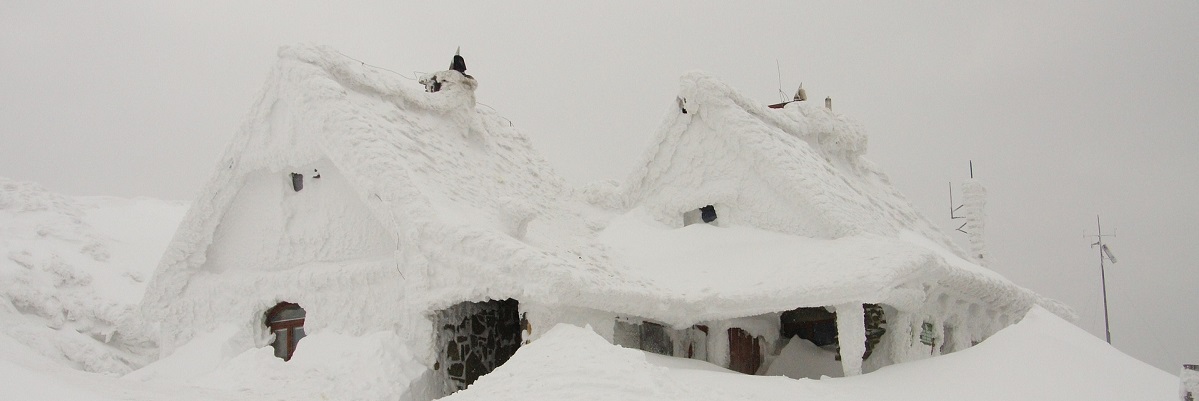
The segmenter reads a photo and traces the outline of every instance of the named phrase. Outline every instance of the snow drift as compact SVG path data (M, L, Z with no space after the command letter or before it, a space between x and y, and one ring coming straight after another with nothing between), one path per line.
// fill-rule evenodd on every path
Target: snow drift
M588 329L564 325L555 327L539 340L521 349L510 362L476 382L472 387L444 399L448 401L485 400L715 400L745 399L764 400L820 399L851 400L1100 400L1175 400L1178 378L1130 357L1042 308L1033 308L1022 321L997 333L985 342L967 350L937 358L887 367L868 375L820 380L793 379L742 375L705 364L663 357L612 345Z
M186 207L184 203L142 199L122 199L106 197L69 197L49 192L35 184L0 178L0 332L44 355L76 369L116 375L123 374L152 360L152 334L144 331L133 313L159 253L165 248L167 235L175 226Z

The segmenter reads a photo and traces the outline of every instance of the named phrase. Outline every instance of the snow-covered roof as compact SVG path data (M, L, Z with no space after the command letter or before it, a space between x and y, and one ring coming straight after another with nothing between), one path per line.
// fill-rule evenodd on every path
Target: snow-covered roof
M704 73L692 72L680 78L679 109L666 116L637 168L622 183L592 186L587 194L594 202L629 212L605 233L604 240L661 283L696 298L698 290L734 300L741 294L758 298L758 312L785 299L798 305L845 300L898 302L890 292L899 285L924 280L941 283L951 293L1018 314L1039 302L1063 316L1073 316L1069 309L1018 286L993 271L980 266L923 216L890 183L889 178L864 157L868 138L859 123L820 105L794 101L782 109L771 109ZM718 227L696 225L684 227L684 213L706 205L716 205ZM672 271L662 266L685 266Z
M755 208L734 208L734 219L767 229L815 238L836 238L863 233L893 236L906 229L919 232L958 254L963 253L933 225L917 213L890 183L889 178L866 159L867 136L859 123L820 105L792 101L782 109L772 109L744 95L715 78L700 72L690 72L681 77L679 95L687 112L671 113L663 122L641 162L623 185L625 205L646 207L658 220L668 224L684 211L715 202L737 203L755 201ZM776 207L764 207L762 198L778 202Z
M456 73L443 75L449 80L438 93L427 93L399 77L374 70L323 46L283 47L263 93L218 164L212 178L201 191L163 258L143 302L151 316L160 317L203 264L217 228L249 174L259 171L282 171L328 158L350 182L359 199L370 208L393 238L404 269L396 276L420 283L428 296L407 300L433 308L466 299L516 297L588 304L583 298L599 299L621 287L626 295L642 294L642 299L627 299L633 305L655 293L647 283L630 282L607 257L593 234L598 223L584 217L585 204L571 196L572 192L508 120L487 109L474 106L474 80Z
M372 280L404 281L403 304L418 310L436 310L461 301L504 298L585 307L641 316L677 325L848 301L893 302L911 298L916 283L941 280L991 303L1013 304L1021 313L1039 297L990 272L945 261L962 254L911 208L885 178L861 157L866 139L858 125L832 112L795 103L776 113L746 98L712 78L694 72L683 77L681 92L690 113L668 117L644 163L622 187L594 187L577 192L562 181L510 121L474 103L475 80L450 70L439 76L447 81L439 92L429 93L395 75L381 72L325 47L285 46L262 94L181 225L146 292L143 305L150 318L165 319L192 278L202 270L218 228L248 176L256 172L279 172L323 160L331 161L395 242L395 270L381 271L379 261L323 261L294 268L311 270L295 281L312 284L338 275L328 265L344 264L349 271L373 271ZM724 231L681 226L680 213L709 203L719 204ZM693 247L711 242L721 257L695 258ZM929 247L917 246L900 234L911 231ZM739 263L730 270L717 269L716 262Z

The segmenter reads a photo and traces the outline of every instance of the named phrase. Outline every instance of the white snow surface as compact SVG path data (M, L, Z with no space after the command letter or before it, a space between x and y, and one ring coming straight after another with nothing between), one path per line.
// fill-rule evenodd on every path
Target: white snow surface
M670 359L612 345L588 329L565 325L556 326L539 340L520 349L510 361L466 389L443 399L450 401L483 400L628 400L782 400L805 399L840 400L1113 400L1175 400L1178 378L1126 355L1042 308L1035 307L1018 323L1003 330L977 346L945 356L887 367L867 375L819 380L744 375L726 371L701 362L657 363Z
M0 333L43 355L72 368L115 375L126 373L150 360L151 333L145 332L133 314L157 259L186 208L186 203L144 199L123 199L107 197L69 197L49 192L35 184L0 177Z

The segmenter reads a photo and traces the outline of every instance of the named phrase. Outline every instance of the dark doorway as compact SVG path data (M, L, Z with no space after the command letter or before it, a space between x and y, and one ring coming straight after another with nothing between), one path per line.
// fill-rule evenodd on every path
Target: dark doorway
M265 324L276 337L271 344L276 356L286 361L290 360L295 350L299 340L306 335L303 327L306 313L298 304L287 302L281 302L267 311L265 315Z
M797 336L821 347L836 347L838 336L836 321L836 314L822 307L805 307L783 312L780 317L780 325L782 338L790 338Z
M440 312L439 322L438 343L441 353L438 358L437 368L443 370L444 386L445 393L449 394L467 387L480 377L492 371L504 363L514 354L521 344L522 337L521 330L522 326L517 300L508 299L503 301L472 302L462 303Z

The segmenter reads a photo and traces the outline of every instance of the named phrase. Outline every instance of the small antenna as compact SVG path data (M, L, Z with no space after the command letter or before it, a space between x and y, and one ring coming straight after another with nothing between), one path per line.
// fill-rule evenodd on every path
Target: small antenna
M781 67L779 63L778 59L776 59L776 69L778 73L778 92L780 96L781 101L785 102L787 101L786 97L786 93L782 90L781 71Z
M955 213L964 206L964 204L960 205L954 206L953 195L952 182L950 182L949 186L950 216L951 220L956 219L961 219L966 217L964 216L956 216ZM967 234L969 233L963 230L967 223L964 222L962 225L954 230Z
M954 206L952 184L950 181L949 186L950 216L951 220L956 219L961 219L966 217L964 216L957 216L955 213L964 206L964 204L960 205ZM964 223L954 230L967 234L970 234L962 229L969 223ZM973 179L973 168L972 161L973 160L969 161L970 173L970 178Z
M1105 259L1110 260L1113 265L1116 261L1109 248L1103 241L1103 237L1115 237L1114 233L1106 235L1102 234L1102 229L1099 215L1097 214L1096 219L1098 231L1096 235L1089 235L1086 237L1094 237L1097 242L1091 244L1091 248L1099 247L1099 255L1101 274L1101 281L1103 298L1105 325L1105 339L1111 345L1111 340L1106 289L1105 267L1104 263Z

